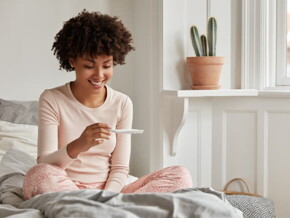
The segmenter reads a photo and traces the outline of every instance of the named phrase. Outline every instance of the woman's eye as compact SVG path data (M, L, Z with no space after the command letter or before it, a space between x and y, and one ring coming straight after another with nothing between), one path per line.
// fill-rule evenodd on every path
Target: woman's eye
M105 69L107 69L111 67L111 65L107 65L109 66L104 66Z
M92 66L85 65L84 67L88 69L92 69L94 67Z

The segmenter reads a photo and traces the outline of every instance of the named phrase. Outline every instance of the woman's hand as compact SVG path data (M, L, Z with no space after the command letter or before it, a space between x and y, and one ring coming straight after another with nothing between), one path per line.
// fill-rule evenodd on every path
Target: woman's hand
M107 125L108 124L100 123L95 123L97 124L93 124L87 127L86 128L78 139L77 139L79 144L87 150L96 145L103 143L103 142L105 139L109 139L110 134L111 135L109 130L112 128Z
M109 139L110 135L111 135L110 131L111 127L104 123L95 123L85 128L80 137L67 145L67 151L70 157L75 158L79 155L79 153L89 150L92 147L100 144L104 142L104 140Z

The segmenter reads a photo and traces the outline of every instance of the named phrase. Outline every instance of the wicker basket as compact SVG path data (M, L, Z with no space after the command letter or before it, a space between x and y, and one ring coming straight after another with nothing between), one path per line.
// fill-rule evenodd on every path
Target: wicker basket
M249 188L246 182L246 181L241 178L234 178L232 179L228 182L227 183L224 188L223 191L226 195L246 195L251 196L262 197L262 196L252 193L250 193ZM229 187L231 183L236 182L234 181L238 181L240 182L246 187L247 191L248 192L242 192L232 191L228 191L228 187Z

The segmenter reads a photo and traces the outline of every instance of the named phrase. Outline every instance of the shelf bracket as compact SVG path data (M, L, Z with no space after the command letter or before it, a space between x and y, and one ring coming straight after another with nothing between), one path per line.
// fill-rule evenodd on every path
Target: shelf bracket
M172 101L172 134L174 135L173 139L171 143L171 156L176 156L178 144L178 139L181 131L183 127L187 117L189 106L189 98L177 98Z

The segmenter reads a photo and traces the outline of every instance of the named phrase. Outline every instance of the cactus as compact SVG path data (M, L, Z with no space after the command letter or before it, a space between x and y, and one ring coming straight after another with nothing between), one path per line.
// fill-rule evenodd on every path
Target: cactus
M217 23L215 18L214 17L210 17L212 18L209 18L208 23L208 44L209 56L216 56L216 41L217 27Z
M196 26L192 26L190 30L191 38L193 46L196 56L216 56L216 50L217 30L217 23L215 18L214 17L210 17L208 21L207 32L207 38L205 35L201 35L200 39L199 36L198 30ZM208 47L208 52L207 49L207 45Z
M201 44L199 36L198 30L196 26L192 26L190 30L192 43L193 47L195 51L196 56L201 56L202 52L201 48Z
M201 35L200 37L202 48L202 56L207 56L207 40L205 35Z

